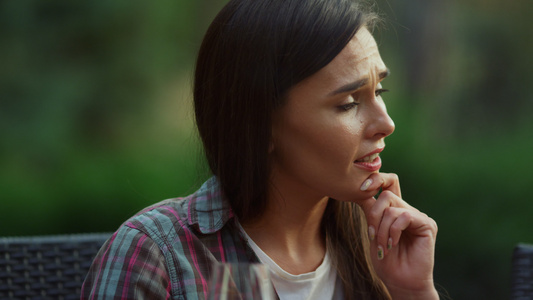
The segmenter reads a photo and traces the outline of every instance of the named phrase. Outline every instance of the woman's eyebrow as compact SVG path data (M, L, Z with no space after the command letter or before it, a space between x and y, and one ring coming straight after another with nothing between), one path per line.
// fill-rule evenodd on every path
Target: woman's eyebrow
M333 96L344 93L357 90L368 83L368 78L364 78L354 82L344 85L330 93L330 96ZM390 75L390 71L388 68L384 71L379 73L378 76L380 80L381 80Z

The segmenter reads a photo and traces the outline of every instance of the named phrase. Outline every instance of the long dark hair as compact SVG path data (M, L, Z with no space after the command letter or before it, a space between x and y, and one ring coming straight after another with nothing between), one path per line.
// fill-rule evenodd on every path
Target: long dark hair
M242 223L261 215L266 207L270 172L269 149L273 112L284 104L288 90L299 82L317 72L337 56L360 28L368 24L373 15L362 11L360 6L349 0L231 0L214 19L205 36L198 55L194 84L194 100L196 121L209 167L218 180L235 214ZM353 204L330 200L324 218L323 227L329 249L344 285L346 298L369 299L380 299L387 298L386 288L375 275L365 250L368 244L360 231L367 229L360 209Z

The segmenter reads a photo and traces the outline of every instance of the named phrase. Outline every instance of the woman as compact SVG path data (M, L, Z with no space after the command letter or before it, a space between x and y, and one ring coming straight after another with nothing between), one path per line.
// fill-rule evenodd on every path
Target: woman
M271 266L274 288L281 299L437 299L432 277L437 228L434 221L402 200L398 176L379 172L385 137L393 132L394 124L386 112L381 81L390 73L381 59L370 30L373 16L349 0L231 0L216 17L207 32L199 53L195 77L194 96L196 121L213 176L196 193L185 198L167 200L146 209L123 224L103 247L95 260L83 287L82 299L135 298L158 299L193 299L206 297L211 267L214 262L261 262Z

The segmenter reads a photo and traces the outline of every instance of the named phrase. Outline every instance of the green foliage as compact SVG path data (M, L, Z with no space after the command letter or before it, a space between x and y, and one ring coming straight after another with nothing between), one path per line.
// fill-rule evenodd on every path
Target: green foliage
M0 132L2 136L0 148L2 204L0 234L4 235L113 230L122 220L157 198L177 195L189 190L196 180L197 143L192 135L188 100L187 85L179 77L190 69L193 54L199 41L198 32L189 28L194 21L194 2L174 1L153 3L144 1L102 1L78 2L54 0L50 1L0 1L0 59L2 67L0 71ZM189 137L190 142L182 142Z

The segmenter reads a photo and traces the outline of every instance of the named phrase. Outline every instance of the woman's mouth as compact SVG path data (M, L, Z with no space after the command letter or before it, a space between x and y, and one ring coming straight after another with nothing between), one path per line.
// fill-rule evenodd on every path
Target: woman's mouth
M358 167L367 171L372 172L378 171L381 167L382 163L378 152L373 154L369 155L354 161L354 165Z
M373 154L372 154L368 156L364 157L361 159L355 161L356 163L359 162L370 162L374 161L378 156L379 158L379 153L375 153Z

